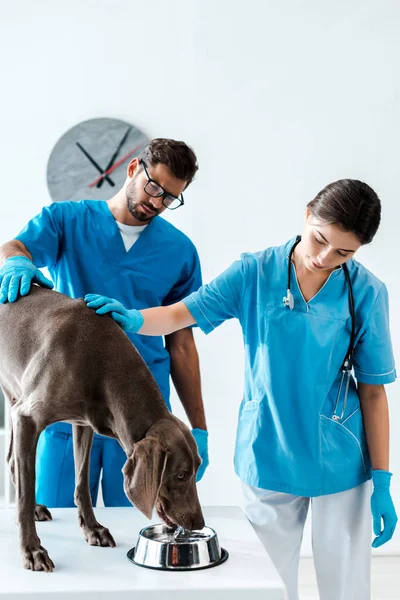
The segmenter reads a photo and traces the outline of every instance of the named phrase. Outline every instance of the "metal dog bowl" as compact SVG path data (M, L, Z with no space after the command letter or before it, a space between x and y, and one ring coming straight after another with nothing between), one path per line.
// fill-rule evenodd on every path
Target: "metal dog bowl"
M171 528L164 524L158 524L144 528L140 531L136 547L131 549L126 556L136 565L152 569L182 571L209 568L221 564L227 560L228 554L225 550L220 548L216 532L212 528L206 527L200 530L188 531L181 528Z

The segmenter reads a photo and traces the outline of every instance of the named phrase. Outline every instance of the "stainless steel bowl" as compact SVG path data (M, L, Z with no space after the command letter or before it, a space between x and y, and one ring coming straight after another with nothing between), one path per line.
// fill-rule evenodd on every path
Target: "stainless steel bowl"
M128 553L128 558L137 565L153 569L168 570L190 570L207 568L219 565L228 558L228 554L225 550L220 548L216 532L211 527L206 527L200 530L187 531L169 527L163 523L144 528L140 531L136 547L131 549Z

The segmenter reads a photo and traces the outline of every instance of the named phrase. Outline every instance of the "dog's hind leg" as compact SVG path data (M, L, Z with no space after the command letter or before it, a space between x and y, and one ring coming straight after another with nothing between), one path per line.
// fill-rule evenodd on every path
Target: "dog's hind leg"
M8 453L6 458L9 469L10 477L14 488L16 488L15 477L15 466L13 448L13 433L12 420L10 416L10 440ZM45 505L39 504L35 504L35 521L47 521L52 520L52 516L50 512ZM9 402L11 406L17 402L14 400ZM9 398L3 388L4 395L8 400Z
M9 426L10 430L10 434L9 449L7 454L6 459L8 465L10 477L14 488L16 488L15 479L15 463L13 449L13 428L12 423L11 412L10 413ZM16 402L16 400L12 398L12 395L8 393L7 389L6 389L3 384L2 388L3 394L10 407L10 412L12 407Z
M9 448L6 459L8 466L11 480L14 486L14 488L16 487L15 482L15 463L13 449L13 432L12 421L10 417L10 437Z
M97 522L93 509L90 493L89 480L90 454L94 432L91 427L73 424L73 436L76 484L75 491L75 503L78 508L78 515L79 523L83 530L85 539L90 545L99 546L108 546L115 547L115 542L108 529Z
M11 413L13 436L13 447L12 452L14 459L14 467L16 489L17 511L17 522L20 528L20 546L25 568L35 571L53 571L54 565L48 554L46 549L42 547L36 530L35 521L35 459L37 442L40 432L34 418L23 413L21 409L21 401L19 401L11 408Z

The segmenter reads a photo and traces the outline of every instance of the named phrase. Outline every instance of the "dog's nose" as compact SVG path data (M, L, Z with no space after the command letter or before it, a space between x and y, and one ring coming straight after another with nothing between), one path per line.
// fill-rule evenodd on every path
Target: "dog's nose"
M192 530L200 530L204 528L205 524L205 522L202 514L200 515L194 516L192 522Z

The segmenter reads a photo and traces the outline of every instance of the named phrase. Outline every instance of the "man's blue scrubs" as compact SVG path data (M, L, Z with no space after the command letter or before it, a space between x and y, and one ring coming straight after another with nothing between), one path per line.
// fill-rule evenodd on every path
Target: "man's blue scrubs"
M201 268L196 248L187 236L161 217L154 217L127 253L117 224L105 201L80 201L55 203L43 209L41 213L30 221L17 237L31 253L33 262L38 267L47 267L57 290L73 298L81 298L92 292L116 298L128 308L143 309L177 302L201 287ZM47 428L40 437L37 450L36 473L36 501L51 507L74 507L74 473L72 439L72 426L65 423L57 423ZM106 506L131 505L124 493L121 469L127 457L117 441L95 434L90 467L90 486L94 505L96 501L101 468L103 498ZM169 392L170 358L161 337L149 337L127 333L151 371L169 408Z

